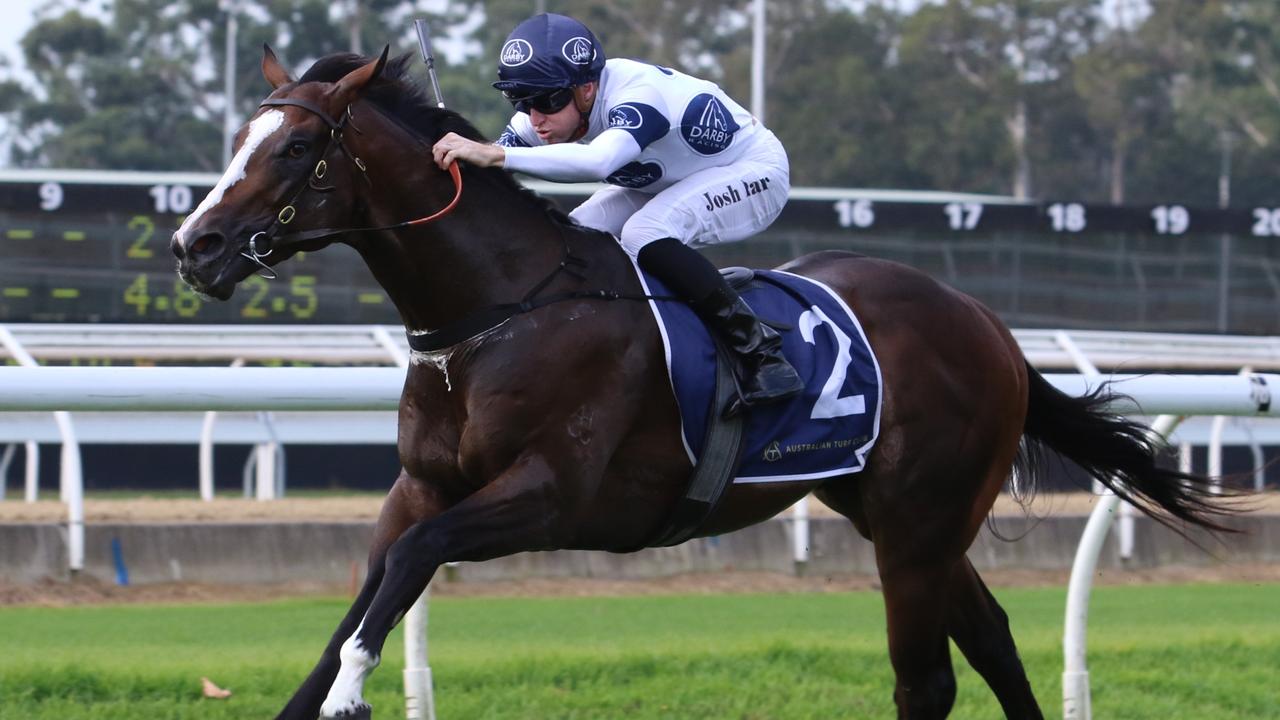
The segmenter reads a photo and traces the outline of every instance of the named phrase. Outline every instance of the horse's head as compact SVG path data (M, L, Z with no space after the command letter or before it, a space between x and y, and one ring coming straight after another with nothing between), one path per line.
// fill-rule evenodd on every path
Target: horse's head
M264 45L263 74L274 90L237 134L235 154L219 182L171 238L171 248L178 261L178 273L188 285L204 296L225 300L231 296L237 283L257 271L265 271L300 250L317 249L329 242L328 238L312 238L294 228L338 228L350 226L363 171L362 163L343 141L344 131L353 129L348 111L386 64L387 52L333 82L296 82L279 62L273 52Z

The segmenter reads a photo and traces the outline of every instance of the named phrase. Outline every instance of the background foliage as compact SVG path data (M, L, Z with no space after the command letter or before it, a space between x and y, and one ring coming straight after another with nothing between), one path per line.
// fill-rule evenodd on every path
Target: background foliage
M1229 160L1233 205L1274 200L1270 182L1280 136L1280 5L1270 0L865 0L794 0L770 3L767 66L769 89L767 120L790 150L794 185L862 186L983 192L1101 202L1218 204L1220 167ZM22 42L26 72L0 67L0 109L10 121L4 138L12 163L21 166L219 171L227 14L218 0L112 0L101 14L102 0L50 0ZM716 80L745 104L749 102L750 0L340 0L240 0L236 113L247 118L267 88L258 71L264 41L299 72L322 54L349 49L416 51L409 20L418 15L432 20L446 99L493 137L511 112L490 87L497 48L511 27L539 7L576 16L595 29L611 56L639 57Z

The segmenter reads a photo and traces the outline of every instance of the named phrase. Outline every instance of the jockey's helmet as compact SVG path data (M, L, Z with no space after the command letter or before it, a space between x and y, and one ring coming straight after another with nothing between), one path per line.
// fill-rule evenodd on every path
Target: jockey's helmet
M520 98L543 94L550 90L573 87L598 80L605 65L605 53L591 30L575 19L560 14L540 14L522 22L511 32L501 49L498 67L498 81L492 84L514 102Z

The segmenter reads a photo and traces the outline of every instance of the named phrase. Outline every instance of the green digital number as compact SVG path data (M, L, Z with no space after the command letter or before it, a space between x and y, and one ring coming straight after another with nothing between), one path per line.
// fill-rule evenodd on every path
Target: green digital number
M148 216L139 215L132 217L127 226L129 230L139 231L139 235L126 251L126 257L133 259L151 259L155 252L146 246L156 231L154 221Z
M248 302L240 313L242 317L252 319L262 319L268 316L267 310L264 306L264 302L269 290L266 280L256 274L243 281L244 290L252 293Z
M148 278L146 274L139 274L134 281L127 286L123 294L124 301L127 305L131 305L135 307L139 316L145 315L151 300L148 290Z
M301 303L290 303L289 308L293 317L299 319L308 319L314 316L318 305L318 298L315 287L316 281L315 276L305 276L301 275L292 277L290 285L290 293L301 300Z
M196 315L201 305L201 300L184 281L179 278L174 281L174 294L173 307L179 317L190 318Z

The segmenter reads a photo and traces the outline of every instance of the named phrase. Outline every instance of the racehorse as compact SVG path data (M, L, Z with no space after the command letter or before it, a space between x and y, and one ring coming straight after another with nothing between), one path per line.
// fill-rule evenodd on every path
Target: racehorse
M403 468L382 508L369 556L367 580L312 671L278 717L370 717L361 687L379 660L387 636L445 561L480 561L521 552L566 549L630 552L654 543L685 488L691 473L658 329L643 297L634 266L611 236L577 225L500 169L454 166L444 173L431 160L430 146L449 130L477 140L480 134L455 112L437 108L406 76L407 57L336 55L320 59L296 81L266 47L262 70L273 91L237 136L237 151L224 177L172 238L180 276L203 297L227 300L241 279L338 240L356 249L393 302L412 337L446 338L438 351L414 353L400 401L398 451ZM1076 399L1060 393L1028 365L1007 327L981 303L901 264L829 250L795 259L781 269L826 283L855 311L884 371L880 437L860 473L799 482L734 484L696 535L718 535L769 519L812 491L874 544L888 622L888 650L895 676L894 700L901 718L941 718L950 712L956 693L948 636L988 684L1009 718L1041 718L1003 611L965 555L1016 462L1029 469L1041 448L1058 453L1162 522L1222 530L1207 479L1157 467L1156 449L1141 426L1107 414L1103 392Z

